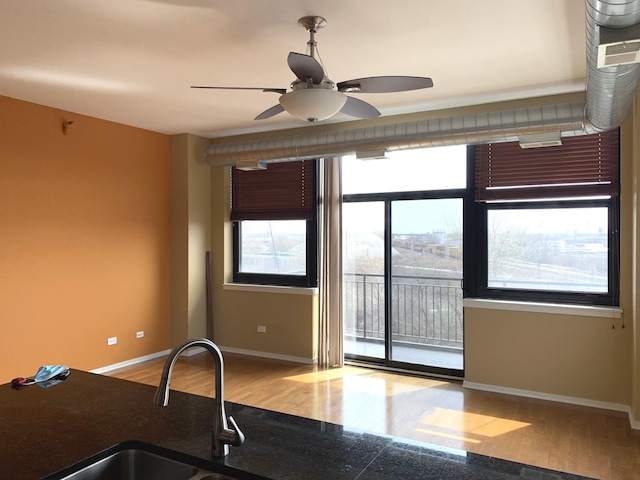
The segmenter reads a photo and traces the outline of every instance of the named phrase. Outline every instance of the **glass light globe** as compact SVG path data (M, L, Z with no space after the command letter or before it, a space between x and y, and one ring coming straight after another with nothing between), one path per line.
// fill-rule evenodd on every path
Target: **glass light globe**
M280 104L288 113L297 118L311 122L315 122L329 118L339 112L346 102L347 98L346 95L339 91L322 88L306 88L296 90L283 94L280 98Z

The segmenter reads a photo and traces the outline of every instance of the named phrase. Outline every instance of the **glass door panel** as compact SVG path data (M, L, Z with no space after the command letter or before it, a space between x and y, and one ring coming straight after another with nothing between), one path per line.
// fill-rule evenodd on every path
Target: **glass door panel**
M384 267L385 245L384 237L385 225L384 202L343 203L342 217L343 233L343 309L344 335L344 351L346 355L379 359L385 359L385 294Z
M391 328L389 356L392 361L456 370L463 370L463 322L461 281L462 277L462 216L463 202L461 198L441 199L401 200L391 202L391 283L390 300Z
M467 146L461 145L390 151L385 159L363 161L351 156L342 158L343 227L343 274L344 351L346 358L406 370L417 370L445 376L461 376L463 372L462 252L463 198L470 194L467 185Z

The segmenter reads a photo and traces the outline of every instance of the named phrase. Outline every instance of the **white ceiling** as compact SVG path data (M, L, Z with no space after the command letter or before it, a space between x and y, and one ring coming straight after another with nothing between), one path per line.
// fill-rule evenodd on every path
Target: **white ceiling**
M305 125L284 112L260 123L252 120L257 114L278 103L278 94L253 91L190 90L189 85L206 85L287 88L294 77L285 60L290 51L305 53L308 34L296 21L304 15L322 15L329 24L317 33L318 51L330 77L334 82L375 75L411 75L432 77L434 88L401 93L357 95L387 115L585 90L585 9L583 0L321 0L0 0L0 95L7 96L164 133L191 133L211 137ZM341 114L329 121L348 121L354 119Z

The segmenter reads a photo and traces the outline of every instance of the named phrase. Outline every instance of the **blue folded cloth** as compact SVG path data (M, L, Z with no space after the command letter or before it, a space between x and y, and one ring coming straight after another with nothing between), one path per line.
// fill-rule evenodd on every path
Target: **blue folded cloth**
M39 368L35 375L26 378L22 377L19 377L12 380L12 386L24 386L34 384L44 388L54 385L66 379L70 373L69 368L63 365L44 365Z

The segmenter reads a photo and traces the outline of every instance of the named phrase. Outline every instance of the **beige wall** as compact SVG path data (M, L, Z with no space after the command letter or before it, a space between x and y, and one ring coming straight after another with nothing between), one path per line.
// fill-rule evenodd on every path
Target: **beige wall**
M224 349L240 350L249 353L310 363L316 359L317 302L317 296L281 293L270 293L222 290L217 310L218 321L216 330L217 342ZM257 325L266 326L266 333L257 333Z
M612 319L586 316L497 310L478 308L465 308L465 382L529 391L623 405L630 405L630 351L631 325L622 330L620 321L616 320L616 328L612 329Z
M164 135L0 96L0 384L15 377L33 375L40 365L62 363L74 368L90 370L162 351L168 347L170 296L169 137ZM62 129L64 119L76 122L64 136ZM107 337L118 336L117 345L107 346ZM136 339L136 331L145 331L144 338Z
M204 152L209 140L194 135L183 134L171 136L171 203L172 239L171 260L172 271L171 282L171 345L175 347L188 339L208 337L206 318L206 292L205 263L206 253L211 247L211 200L210 167L204 162Z

